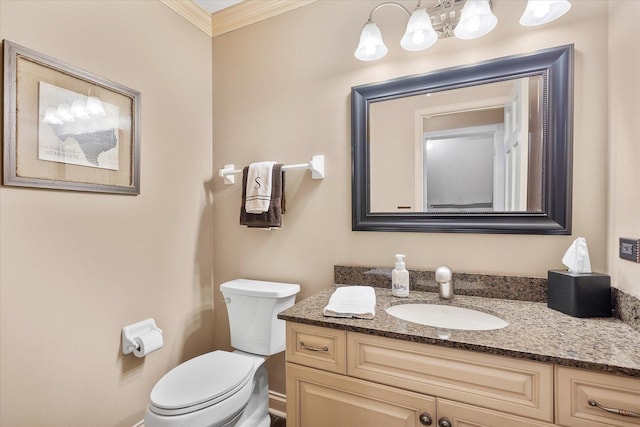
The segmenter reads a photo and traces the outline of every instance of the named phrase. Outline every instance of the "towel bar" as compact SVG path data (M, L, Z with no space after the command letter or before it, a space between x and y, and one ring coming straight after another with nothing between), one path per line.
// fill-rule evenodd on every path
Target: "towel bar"
M324 155L314 155L310 162L300 164L284 165L281 170L302 169L307 169L311 170L312 179L324 179ZM225 184L230 185L235 184L235 174L242 173L243 169L233 169L235 168L234 164L227 164L221 169L219 169L219 176L223 178Z

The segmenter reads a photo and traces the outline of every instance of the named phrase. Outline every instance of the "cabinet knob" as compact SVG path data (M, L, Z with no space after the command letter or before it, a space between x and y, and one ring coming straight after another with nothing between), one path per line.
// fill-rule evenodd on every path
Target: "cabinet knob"
M439 427L452 427L452 425L450 421L445 417L441 418L440 417L438 424Z
M429 414L425 412L425 413L420 414L419 419L421 424L425 426L429 426L432 425L432 419Z

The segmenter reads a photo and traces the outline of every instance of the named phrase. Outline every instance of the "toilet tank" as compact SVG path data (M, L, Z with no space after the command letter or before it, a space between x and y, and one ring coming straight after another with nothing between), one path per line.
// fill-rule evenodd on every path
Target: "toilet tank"
M296 295L300 289L299 284L294 284L243 279L237 279L219 285L227 308L230 330L231 344L234 348L245 352L262 355L272 355L285 350L285 322L277 318L277 314L294 304Z

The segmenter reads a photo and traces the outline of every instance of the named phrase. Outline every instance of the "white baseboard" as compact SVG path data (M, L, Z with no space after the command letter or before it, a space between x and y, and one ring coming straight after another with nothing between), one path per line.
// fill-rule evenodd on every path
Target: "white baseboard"
M274 415L281 418L286 418L286 395L276 392L269 390L269 412Z

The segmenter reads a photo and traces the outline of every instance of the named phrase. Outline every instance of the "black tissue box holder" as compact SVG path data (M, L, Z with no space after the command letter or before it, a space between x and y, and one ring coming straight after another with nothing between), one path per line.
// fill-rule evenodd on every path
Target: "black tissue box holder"
M563 270L548 270L548 307L574 317L611 317L612 313L610 276L598 273L576 273Z

